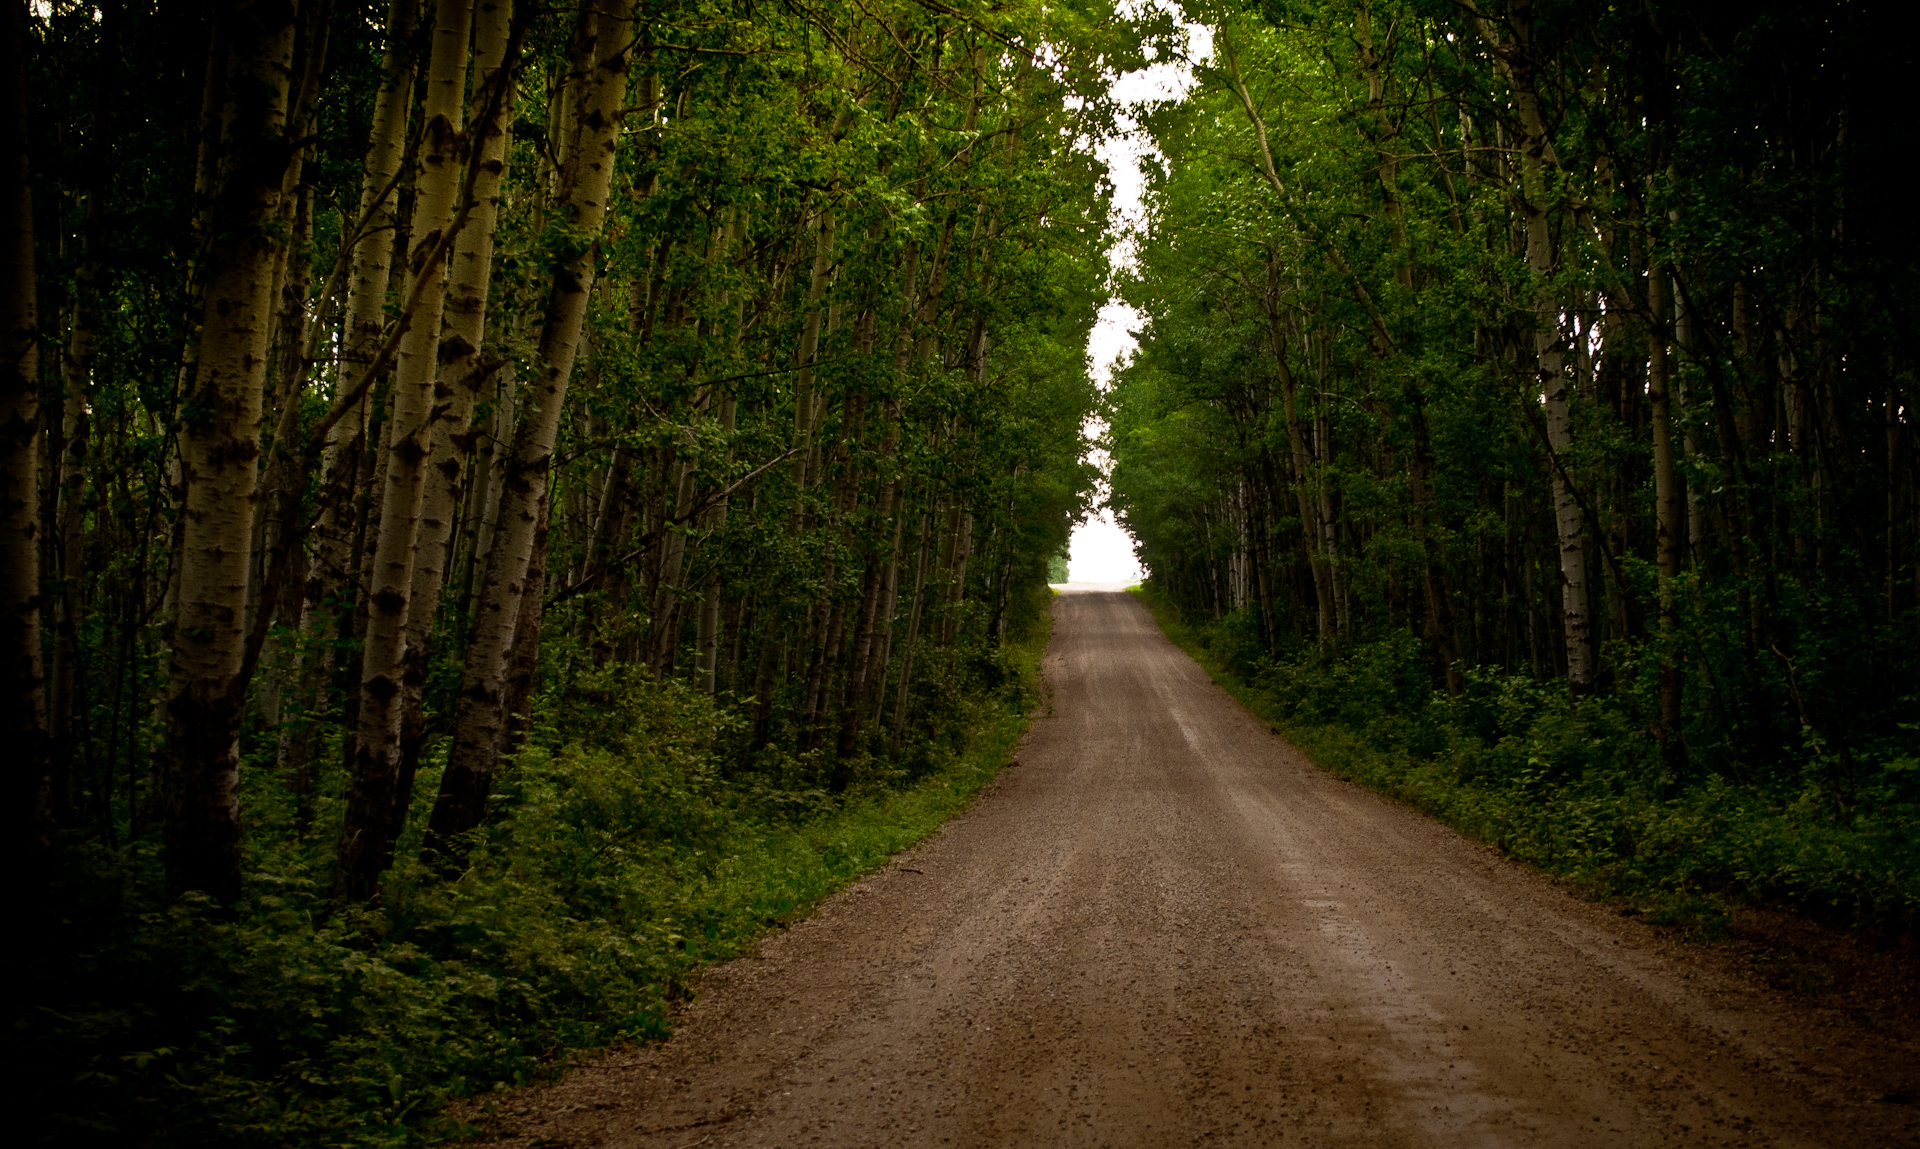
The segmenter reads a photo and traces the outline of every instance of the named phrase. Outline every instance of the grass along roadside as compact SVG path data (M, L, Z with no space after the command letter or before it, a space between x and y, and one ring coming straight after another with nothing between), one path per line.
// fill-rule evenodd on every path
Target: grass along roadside
M664 1037L697 969L730 958L930 833L968 804L1010 758L1039 697L1038 666L1051 619L1043 610L1027 632L1000 647L928 654L925 690L940 692L940 724L913 736L899 761L862 758L846 795L821 790L824 763L803 757L740 759L741 717L695 690L623 670L583 672L537 708L535 735L500 782L500 812L475 839L470 870L457 882L436 882L410 860L392 871L375 906L337 909L328 894L337 812L322 808L314 830L302 836L270 825L251 838L246 898L228 914L188 900L162 913L138 913L140 887L159 881L153 854L76 860L57 937L42 938L17 986L32 1005L6 1035L31 1141L72 1146L399 1146L432 1143L472 1131L443 1111L449 1100L507 1089L555 1074L568 1051ZM275 818L275 771L247 770L249 808ZM417 856L417 826L399 856Z
M1025 634L1000 648L1010 677L1006 693L977 707L964 746L938 768L902 788L871 784L839 807L791 823L747 825L726 843L727 858L708 881L688 881L677 907L659 918L658 929L667 933L673 988L644 1026L607 1042L580 1042L561 1052L588 1053L597 1061L597 1047L670 1037L677 1006L691 999L691 986L701 969L747 954L767 934L810 916L825 900L919 843L969 806L1011 760L1044 694L1038 668L1053 626L1051 612L1042 612ZM452 1104L431 1132L434 1140L495 1136L501 1129L499 1111L530 1079L523 1076ZM540 1082L552 1081L575 1058L554 1057L541 1067Z
M1852 999L1837 1003L1876 1016L1918 1016L1915 924L1920 915L1920 809L1895 795L1846 822L1818 790L1766 795L1713 776L1679 788L1659 775L1656 746L1619 712L1593 702L1570 710L1563 695L1521 680L1470 674L1468 688L1457 700L1432 693L1415 651L1382 643L1337 663L1308 656L1289 664L1246 655L1246 643L1229 622L1191 625L1149 587L1136 589L1163 630L1226 690L1330 773L1416 807L1466 835L1567 881L1582 893L1699 942L1747 946L1754 967L1785 988Z

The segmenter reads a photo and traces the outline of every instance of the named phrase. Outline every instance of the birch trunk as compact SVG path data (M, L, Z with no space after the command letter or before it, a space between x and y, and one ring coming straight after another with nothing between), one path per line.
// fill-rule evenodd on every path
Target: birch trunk
M901 564L905 556L903 551L905 514L901 513L895 516L895 537L890 561L886 571L882 602L879 608L869 682L870 712L861 718L877 730L883 721L887 698L886 686L893 646L893 623L897 613ZM901 503L904 512L904 495Z
M278 302L268 340L274 349L268 376L268 418L273 424L272 436L262 439L270 459L253 506L253 540L240 690L251 684L275 622L290 617L298 621L301 583L292 576L304 523L302 504L315 453L295 446L310 365L319 348L308 346L312 232L311 187L303 175L314 145L309 136L324 75L333 0L310 0L301 10L296 33L290 101L281 135L298 142L283 174L279 229L293 240L277 264L273 295ZM270 726L278 723L282 668L274 665L255 690L256 711Z
M1532 275L1536 383L1544 405L1549 445L1560 462L1550 470L1562 577L1562 606L1570 692L1578 698L1592 690L1595 668L1585 544L1580 510L1564 469L1572 443L1569 403L1570 380L1564 364L1565 351L1560 332L1560 303L1551 284L1557 265L1549 208L1548 169L1554 162L1550 135L1537 85L1530 3L1515 3L1508 10L1512 39L1501 38L1489 20L1480 20L1480 27L1511 90L1521 126L1519 207L1524 221L1527 264Z
M166 885L171 898L197 889L226 904L239 897L238 727L243 703L242 670L252 508L257 495L259 432L276 274L285 246L271 226L279 217L289 153L280 136L286 118L296 21L292 7L241 1L219 17L228 26L227 92L231 93L225 113L223 178L213 201L201 332L192 387L184 397L180 455L185 492L179 552L177 614L172 635L164 774Z
M799 348L799 368L795 383L795 446L801 449L794 462L792 470L795 486L803 488L807 485L809 450L815 415L813 389L817 353L825 311L822 302L832 265L835 223L830 207L823 206L817 219L815 252L810 275L806 309Z
M508 654L502 697L503 715L500 754L517 753L530 724L530 700L536 683L544 613L544 595L550 525L550 501L542 500L529 559L526 585Z
M510 451L516 421L518 385L515 364L510 360L503 364L494 381L493 408L489 425L478 443L473 482L479 515L474 527L472 547L469 557L463 614L470 616L477 614L482 591L481 580L491 553L502 493L506 462ZM510 341L517 342L524 325L524 316L516 316L510 327Z
M278 639L270 634L273 623L300 611L300 586L290 575L303 521L301 504L306 476L299 467L298 433L303 394L308 380L308 304L311 287L309 252L312 241L311 190L298 176L304 157L289 166L290 193L283 207L282 224L290 222L294 245L287 253L275 293L279 305L272 336L273 354L267 387L272 396L263 430L270 425L273 434L262 444L270 459L255 506L247 620L248 644L243 673L254 681L253 710L256 719L270 730L280 723L283 679ZM267 672L256 677L258 661L267 663Z
M414 565L436 420L445 412L435 401L440 332L445 298L446 262L428 258L457 216L464 154L464 99L472 13L472 0L443 0L437 5L423 115L425 120L416 190L413 257L418 268L409 295L424 288L395 358L392 417L383 447L387 478L381 490L380 529L375 543L352 760L335 884L336 896L357 900L371 895L377 876L390 864L389 828L395 824L399 785L400 691L404 673ZM422 603L419 608L431 613L434 604Z
M452 857L454 838L476 827L482 818L497 760L508 652L529 579L529 565L541 502L547 491L552 451L593 285L599 236L606 216L626 86L631 19L623 11L584 7L569 83L575 90L569 99L580 108L578 141L564 173L561 201L574 214L574 234L595 239L567 255L556 270L547 304L536 376L529 380L529 412L516 434L514 448L504 470L501 503L479 611L466 657L452 747L429 827L429 851Z
M39 606L39 339L32 200L28 180L29 169L24 4L8 3L0 38L0 162L6 166L0 180L0 541L0 660L0 731L9 741L5 816L10 847L30 857L45 845L48 763Z
M406 146L407 120L414 89L414 64L407 47L417 15L417 0L391 0L381 78L365 161L359 207L363 227L354 244L338 381L340 394L352 393L360 384L384 332L394 238L400 223L396 213L397 185ZM355 405L355 411L338 424L325 449L323 473L330 488L353 490L353 470L343 470L342 460L349 444L365 434L369 401L364 395ZM330 536L323 534L321 555L331 556L345 546L326 542ZM341 552L332 576L337 582L347 565ZM352 528L344 526L337 533L343 540ZM340 504L329 502L329 515Z
M474 102L472 207L451 255L444 318L445 334L438 349L439 379L434 387L435 419L407 613L396 792L386 833L388 854L404 826L424 738L423 696L434 620L452 554L453 529L467 481L476 434L472 425L478 392L490 374L481 352L490 287L494 232L508 155L506 125L515 95L508 49L512 17L511 0L479 0L475 9L473 51Z
M898 515L901 486L896 478L887 484L880 501L879 524L893 523L894 528L886 548L884 562L878 562L880 555L870 555L856 626L841 714L841 723L836 745L836 761L832 784L835 792L843 791L850 780L850 758L857 747L870 688L877 615L887 591L888 572L897 561L897 553L901 540ZM897 433L890 431L888 455L892 454L897 444Z
M312 785L312 766L321 749L324 681L330 660L319 650L322 632L339 627L344 589L358 581L355 538L363 487L359 480L369 427L370 398L363 394L333 429L322 451L318 530L314 532L302 624L310 643L301 655L293 701L298 710L283 728L279 765L301 802L303 822ZM414 64L407 47L417 15L415 0L391 0L382 69L364 165L358 214L363 227L354 242L336 387L340 395L358 391L384 332L396 218L396 187L406 145L407 120L414 86Z

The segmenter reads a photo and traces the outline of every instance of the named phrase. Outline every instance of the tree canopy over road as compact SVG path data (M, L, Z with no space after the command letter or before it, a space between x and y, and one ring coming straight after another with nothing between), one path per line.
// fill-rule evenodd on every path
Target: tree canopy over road
M1911 47L1869 5L1613 3L1571 1L1276 3L1219 12L1190 97L1157 110L1148 128L1159 151L1135 270L1121 289L1145 315L1143 346L1111 398L1115 502L1162 590L1191 614L1221 621L1219 639L1246 673L1315 676L1335 665L1381 667L1380 692L1355 707L1422 707L1436 688L1473 715L1449 724L1489 743L1515 736L1514 770L1561 782L1601 765L1613 781L1672 793L1716 779L1805 797L1821 819L1879 818L1893 802L1912 803L1920 566L1914 413L1920 234L1887 165L1886 142L1905 135L1897 90ZM1525 720L1572 700L1600 725L1563 737L1525 734ZM1446 756L1437 726L1418 753Z
M55 826L85 827L109 848L159 832L171 891L239 897L245 835L275 824L238 779L241 762L274 770L303 834L339 787L339 891L369 895L410 818L431 804L427 849L451 856L482 819L498 763L538 682L618 665L737 699L752 719L737 748L745 770L797 758L831 791L929 729L968 657L998 640L1088 495L1078 430L1093 401L1081 349L1103 286L1104 183L1082 140L1104 116L1104 69L1135 60L1134 37L1102 9L646 5L366 4L314 0L173 11L120 3L12 10L11 161L23 166L9 237L8 637L15 826L44 843Z
M1854 925L1914 922L1920 528L1912 413L1920 248L1895 165L1912 39L1863 4L1557 0L1282 0L1185 8L1095 0L219 0L7 0L0 39L0 699L6 837L37 942L9 1030L43 1110L34 1135L64 1143L391 1143L425 1135L439 1101L538 1073L562 1049L662 1033L687 978L935 826L982 786L1031 709L1050 569L1099 495L1084 428L1107 419L1112 495L1160 597L1294 721L1342 723L1440 792L1481 794L1503 845L1683 893L1781 896ZM1180 57L1182 20L1213 29L1190 96L1139 111L1151 149L1148 212L1119 270L1101 145L1126 127L1115 79ZM1142 314L1141 348L1103 397L1084 353L1099 309L1117 296Z
M602 983L569 1008L611 1033L660 1015L684 938L633 886L671 840L685 846L689 880L713 881L722 828L793 826L942 771L993 707L1026 695L1007 648L1034 620L1047 568L1093 493L1080 430L1096 402L1083 347L1104 292L1107 188L1089 142L1109 130L1108 75L1141 63L1141 25L1091 4L797 3L259 0L198 4L10 0L4 13L5 371L0 387L0 487L7 833L27 881L77 924L50 940L49 976L114 981L146 941L226 929L225 958L174 956L199 976L297 934L319 968L418 935L392 917L368 935L356 921L497 879L544 891L516 922L626 919L667 966L623 972L637 996L620 1017ZM68 1113L136 1123L145 1065L184 1081L250 1076L266 1094L355 1106L338 1051L315 1055L247 999L236 1041L260 1051L222 1069L171 973L129 975L105 1014L41 1014L40 1048L113 1064L90 1079L53 1054ZM507 858L554 801L569 832L603 834L559 865ZM291 1066L311 1055L334 1067L303 1087ZM627 908L579 901L583 880ZM500 1051L452 1055L468 1074ZM474 961L471 943L447 941L440 956ZM309 925L264 924L285 909Z

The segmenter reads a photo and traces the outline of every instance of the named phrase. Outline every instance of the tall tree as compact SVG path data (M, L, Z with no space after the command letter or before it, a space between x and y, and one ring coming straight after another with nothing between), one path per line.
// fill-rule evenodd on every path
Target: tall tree
M0 560L0 658L4 658L3 727L17 749L8 757L6 802L7 834L17 848L44 836L49 767L40 627L39 350L41 339L38 312L33 201L29 177L27 64L24 3L8 3L0 31L0 158L6 169L0 180L0 537L6 541Z
M524 611L537 620L542 603L526 594L537 512L546 497L553 448L594 285L600 231L607 214L627 84L632 19L612 0L582 6L562 96L577 134L567 142L557 202L570 217L571 230L552 280L528 402L532 412L520 425L507 465L495 537L488 559L485 594L467 653L453 743L429 827L436 850L451 851L454 838L478 825L490 790L503 720L503 690L513 629Z
M217 13L226 46L218 172L209 207L211 241L205 255L205 299L192 385L181 401L180 455L184 493L178 575L180 595L171 638L165 790L168 887L175 895L199 889L220 902L233 902L240 894L239 730L246 684L241 678L252 519L260 451L259 436L276 273L286 254L285 236L277 229L293 147L281 132L288 111L297 12L291 5L239 0Z

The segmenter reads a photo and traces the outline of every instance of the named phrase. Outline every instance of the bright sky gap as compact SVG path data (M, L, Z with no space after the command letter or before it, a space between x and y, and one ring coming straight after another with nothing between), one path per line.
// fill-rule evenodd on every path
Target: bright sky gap
M1095 151L1107 165L1115 191L1111 217L1116 238L1108 259L1117 268L1132 263L1132 231L1144 223L1142 160L1153 150L1151 142L1138 132L1138 119L1122 114L1121 133L1099 142ZM1135 583L1142 577L1131 536L1115 522L1112 512L1103 506L1075 527L1070 546L1068 581L1078 583ZM1089 338L1087 355L1095 379L1104 391L1109 386L1113 370L1138 348L1132 333L1142 319L1132 306L1115 299L1103 307ZM1118 76L1109 91L1116 100L1131 106L1184 98L1194 80L1185 60L1172 60ZM1204 60L1211 54L1211 29L1199 24L1184 24L1190 56ZM1094 447L1089 455L1105 475L1110 464L1104 451ZM1087 427L1090 440L1104 432L1104 425L1095 420Z

